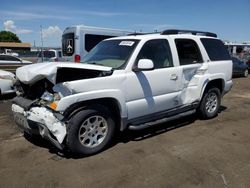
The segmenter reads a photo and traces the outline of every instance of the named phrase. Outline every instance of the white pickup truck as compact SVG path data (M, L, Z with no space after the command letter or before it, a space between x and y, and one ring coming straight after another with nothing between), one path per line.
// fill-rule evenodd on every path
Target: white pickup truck
M152 126L160 122L171 120L195 113L206 119L215 117L218 113L221 99L232 87L232 60L223 44L214 33L184 30L166 30L161 33L149 34L134 34L126 36L107 39L101 42L85 56L81 63L48 63L29 65L17 69L16 74L18 80L17 85L18 95L13 101L12 109L16 123L28 134L39 134L50 141L60 149L66 147L76 154L91 155L104 150L112 141L117 131L122 131L126 129L137 130Z

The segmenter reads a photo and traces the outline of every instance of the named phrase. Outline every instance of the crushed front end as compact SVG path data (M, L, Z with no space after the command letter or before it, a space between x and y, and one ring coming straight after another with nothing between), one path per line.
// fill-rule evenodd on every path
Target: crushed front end
M13 99L12 110L15 122L22 131L27 133L31 135L40 135L44 138L48 140L59 149L63 149L63 142L66 135L66 124L63 115L55 110L58 100L60 100L60 95L52 90L52 85L43 80L36 84L32 86L25 85L19 82L17 86L18 96Z
M108 76L112 74L112 68L95 65L80 64L72 63L37 63L30 65L21 67L16 70L17 81L15 85L17 93L17 97L13 99L12 110L15 122L21 129L23 131L30 134L37 134L47 139L60 149L63 149L64 141L67 134L67 120L64 116L64 110L58 111L57 107L66 97L77 93L75 88L69 83L76 81L104 77ZM75 101L79 100L76 97Z

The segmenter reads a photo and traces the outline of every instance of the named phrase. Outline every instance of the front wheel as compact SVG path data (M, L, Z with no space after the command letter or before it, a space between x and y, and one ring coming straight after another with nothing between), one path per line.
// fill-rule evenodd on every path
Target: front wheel
M201 118L205 119L209 119L214 117L217 116L219 109L221 100L221 96L220 91L218 88L211 88L206 91L205 92L204 94L198 110L199 110L201 117Z
M110 112L106 107L99 105L94 105L96 106L89 107L79 112L70 119L68 126L67 141L67 145L72 152L77 154L84 155L92 155L101 151L107 147L111 142L114 135L115 129L115 123Z

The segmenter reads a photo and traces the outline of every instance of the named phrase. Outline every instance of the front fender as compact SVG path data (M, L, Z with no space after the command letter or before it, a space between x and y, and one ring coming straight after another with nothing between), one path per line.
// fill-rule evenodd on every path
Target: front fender
M125 103L125 98L121 91L119 90L111 89L107 89L109 90L103 90L93 91L75 94L62 98L59 102L56 109L57 111L61 111L64 112L67 108L76 103L92 100L97 99L108 98L112 98L116 100L118 102L120 110L121 117L127 117L127 111Z

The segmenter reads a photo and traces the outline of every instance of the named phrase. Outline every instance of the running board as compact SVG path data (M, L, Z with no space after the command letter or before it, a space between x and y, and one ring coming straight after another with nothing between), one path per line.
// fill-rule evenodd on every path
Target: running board
M141 130L155 125L163 123L170 121L171 121L187 116L195 113L197 111L194 109L189 111L188 111L172 116L165 118L164 118L154 121L143 124L137 125L131 125L127 128L130 130Z

